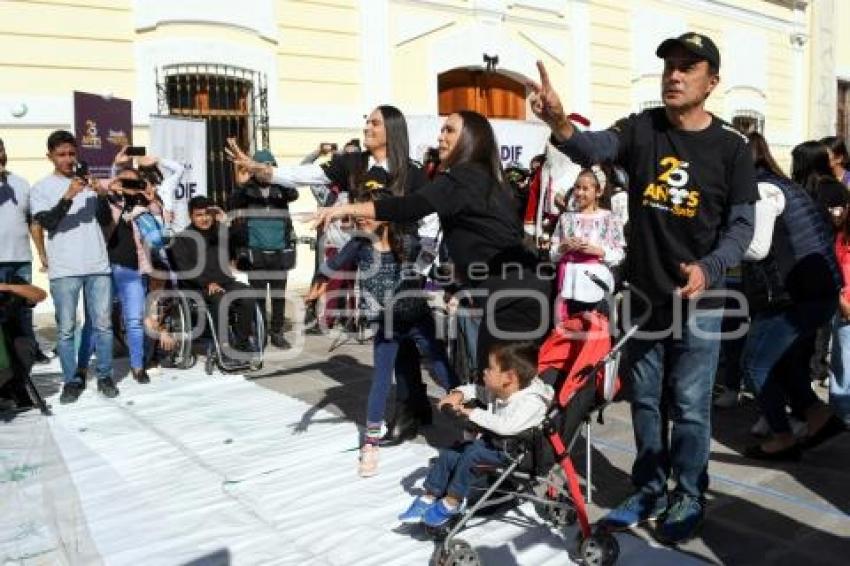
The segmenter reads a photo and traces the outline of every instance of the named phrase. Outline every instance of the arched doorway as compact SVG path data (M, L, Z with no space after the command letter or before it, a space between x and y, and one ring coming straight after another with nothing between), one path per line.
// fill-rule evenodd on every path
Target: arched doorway
M460 110L473 110L489 118L526 120L526 87L520 82L500 73L478 69L455 68L438 75L438 87L439 93L438 106L440 115L447 115Z

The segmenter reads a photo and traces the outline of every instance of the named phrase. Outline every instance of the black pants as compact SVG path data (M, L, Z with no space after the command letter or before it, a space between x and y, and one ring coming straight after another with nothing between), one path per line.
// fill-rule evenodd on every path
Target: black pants
M255 310L256 300L251 297L233 299L229 306L230 309L235 309L237 319L234 328L237 344L242 345L246 344L252 332L253 320ZM234 280L221 285L225 292L209 295L205 295L216 329L220 341L229 342L226 335L222 335L219 331L219 316L228 316L228 312L222 311L221 306L228 292L251 289L247 286Z
M11 347L9 351L12 362L8 372L10 378L0 388L0 397L15 401L19 407L26 406L32 406L33 402L30 397L25 384L30 375L35 359L37 344L34 339L24 336L19 336L11 340Z
M287 281L285 273L280 276L269 279L255 276L253 271L270 271L283 272L283 252L265 252L258 250L252 250L252 271L248 272L248 277L251 288L261 291L265 294L267 287L273 292L277 291L281 293L285 292ZM271 320L269 327L269 334L279 333L283 331L285 315L285 299L281 297L271 297ZM265 300L260 300L261 308L265 321L266 319Z
M552 280L540 277L532 270L509 269L503 274L495 274L483 281L478 288L487 292L485 296L475 297L476 306L485 309L479 331L476 356L479 373L488 367L489 350L496 343L501 342L530 341L542 343L552 327Z

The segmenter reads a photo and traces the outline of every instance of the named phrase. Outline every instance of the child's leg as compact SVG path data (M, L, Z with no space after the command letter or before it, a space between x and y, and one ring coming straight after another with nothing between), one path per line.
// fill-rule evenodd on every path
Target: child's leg
M439 456L430 469L423 484L423 488L428 496L436 498L442 497L445 493L454 472L463 454L462 449L444 449L440 450Z
M373 347L373 358L374 372L367 403L367 431L365 440L366 444L378 444L380 439L380 429L384 419L386 405L390 390L393 369L398 348L398 343L394 338L386 339L382 328L378 328L374 338Z
M467 497L474 479L473 472L473 467L477 465L503 465L507 459L502 451L490 448L483 440L479 439L466 445L454 468L454 472L446 489L446 494L444 501L449 508L454 507Z
M445 349L440 342L437 341L435 328L433 319L429 317L418 323L411 328L410 335L424 354L431 359L433 370L438 381L441 386L448 391L459 384L457 377L451 368L448 361Z

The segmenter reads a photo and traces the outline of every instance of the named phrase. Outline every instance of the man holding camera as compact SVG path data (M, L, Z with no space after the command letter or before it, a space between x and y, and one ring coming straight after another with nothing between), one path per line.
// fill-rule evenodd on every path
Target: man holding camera
M57 324L57 351L62 368L64 385L60 398L60 403L71 403L76 401L85 388L85 373L77 368L87 366L87 360L78 360L74 342L77 325L77 308L81 292L84 293L86 316L92 323L97 362L95 368L98 381L98 390L107 397L115 397L119 393L112 378L112 354L113 340L111 320L112 286L109 261L101 226L111 221L110 209L106 197L106 190L98 186L94 188L85 163L77 161L77 144L73 134L58 129L47 138L48 156L54 167L53 173L35 184L31 196L31 208L34 220L48 232L47 245L48 273ZM88 350L81 344L80 353Z

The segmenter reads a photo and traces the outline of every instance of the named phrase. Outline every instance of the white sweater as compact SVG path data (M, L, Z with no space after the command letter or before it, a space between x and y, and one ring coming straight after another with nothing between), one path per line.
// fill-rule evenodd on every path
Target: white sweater
M477 408L470 413L469 420L480 427L500 436L510 436L518 434L541 423L554 394L554 389L535 376L528 386L514 393L506 401L495 398L481 400L488 401L488 410ZM477 385L463 385L454 390L462 393L464 402L476 399Z

